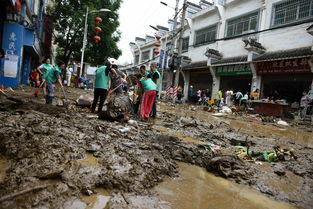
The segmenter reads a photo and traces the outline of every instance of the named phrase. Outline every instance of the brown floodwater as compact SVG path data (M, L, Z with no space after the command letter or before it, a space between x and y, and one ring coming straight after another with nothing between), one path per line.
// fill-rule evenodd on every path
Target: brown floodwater
M93 154L89 153L86 153L86 157L83 159L77 161L82 164L84 166L91 166L96 168L100 168L101 166L98 161L97 158L94 157Z
M85 195L81 197L81 200L88 205L87 206L85 209L104 209L111 198L110 193L106 190L101 188L97 188L96 190L95 188L95 194L89 196Z
M168 178L162 183L155 187L154 190L159 194L161 199L170 203L171 208L180 209L231 209L295 209L295 207L286 203L275 201L270 199L261 193L246 186L240 185L222 178L214 176L213 174L208 173L205 169L183 163L178 163L179 167L180 177L175 179Z

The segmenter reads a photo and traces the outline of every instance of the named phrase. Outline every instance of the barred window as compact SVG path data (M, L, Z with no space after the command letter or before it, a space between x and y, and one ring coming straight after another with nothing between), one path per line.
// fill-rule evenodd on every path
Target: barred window
M227 32L226 37L229 37L243 34L249 31L257 31L258 28L259 14L260 13L256 12L248 15L242 16L239 18L234 19L227 21Z
M210 27L196 31L195 36L195 45L198 45L211 42L215 40L216 39L217 29L217 25Z
M142 52L142 61L145 61L150 59L150 50Z
M277 25L284 24L292 22L299 20L306 19L311 17L312 19L313 15L313 0L289 0L278 4L274 6L273 13L273 21L272 25Z
M187 52L189 47L189 37L185 37L187 38L183 38L182 46L182 50L183 52Z

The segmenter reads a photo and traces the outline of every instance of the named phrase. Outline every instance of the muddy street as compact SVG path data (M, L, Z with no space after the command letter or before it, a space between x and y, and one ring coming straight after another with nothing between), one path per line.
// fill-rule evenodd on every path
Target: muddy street
M22 100L22 104L0 97L0 208L134 208L239 208L243 209L254 208L313 208L313 138L312 127L293 123L288 127L278 126L274 123L251 120L246 116L232 115L225 117L216 117L200 108L183 105L160 104L158 118L150 123L142 122L135 119L137 124L130 124L126 122L112 122L98 119L97 115L90 113L89 109L72 105L68 109L54 105L45 105L42 97L34 98L32 89L22 87L10 95ZM244 149L248 144L248 150L256 152L272 150L274 145L291 150L297 158L268 162L256 159L248 159L239 153L238 149ZM75 100L82 94L91 93L81 90L67 89L68 99ZM62 94L58 91L57 96Z

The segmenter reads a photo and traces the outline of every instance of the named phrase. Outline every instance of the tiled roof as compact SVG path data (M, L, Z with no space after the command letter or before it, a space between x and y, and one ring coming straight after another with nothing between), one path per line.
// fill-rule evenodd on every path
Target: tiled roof
M312 52L311 47L303 47L305 48L300 48L291 50L279 51L273 52L269 52L261 55L255 58L253 61L267 61L284 59L288 59L305 57L312 56L313 54L313 50Z
M163 26L157 25L157 28L165 31L169 31L169 28Z
M190 5L195 7L199 9L202 9L201 6L198 5L191 2L187 1L187 5Z
M213 67L215 65L220 65L235 64L240 63L247 62L248 57L246 56L239 56L237 57L225 58L212 63Z

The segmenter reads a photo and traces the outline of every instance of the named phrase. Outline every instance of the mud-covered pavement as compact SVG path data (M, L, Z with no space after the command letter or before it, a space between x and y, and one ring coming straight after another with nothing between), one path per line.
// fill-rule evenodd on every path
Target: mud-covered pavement
M290 207L313 208L313 158L312 147L313 135L310 127L278 127L270 123L264 123L234 117L230 119L212 117L209 113L199 110L193 111L181 106L172 107L168 104L161 104L159 118L151 124L138 122L138 127L124 123L99 120L85 109L75 108L70 110L60 107L43 105L43 98L34 98L30 89L26 88L9 94L24 101L20 105L1 96L0 102L0 208L96 208L97 203L101 208L159 208L189 208L185 204L176 205L162 194L162 180L169 184L176 179L184 178L185 165L177 162L187 163L199 166L216 175L259 191L271 199L286 202L276 208ZM251 144L251 149L258 151L271 149L275 144L293 150L299 159L289 161L270 163L263 162L262 165L244 161L235 155L231 148L238 145L244 145L247 138ZM214 153L199 146L201 143L212 143L222 147L222 152ZM67 98L76 99L84 91L69 89ZM271 204L256 207L256 196L248 196L254 204L254 208L273 208ZM191 183L189 187L192 194L198 191ZM120 130L126 127L131 129L125 133ZM204 195L192 195L196 198L201 197L203 202ZM214 204L214 198L208 198L208 202ZM249 208L249 204L243 204L242 208ZM181 197L182 203L187 200ZM213 195L212 191L207 195ZM224 208L230 208L226 204Z

